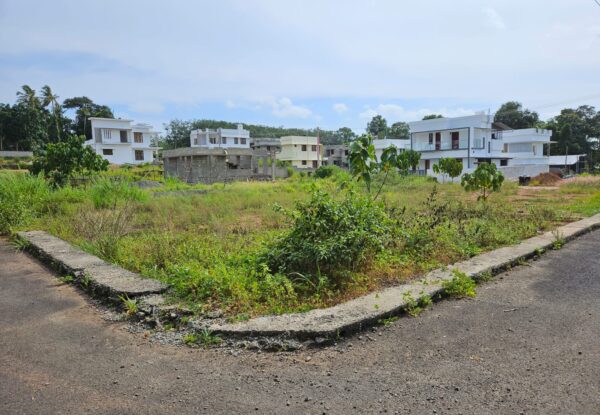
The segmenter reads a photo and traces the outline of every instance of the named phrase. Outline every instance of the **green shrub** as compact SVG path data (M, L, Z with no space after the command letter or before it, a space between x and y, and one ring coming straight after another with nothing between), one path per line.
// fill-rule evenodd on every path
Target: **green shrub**
M294 273L313 276L324 274L339 274L344 271L353 270L359 265L367 261L384 248L390 239L391 230L390 221L382 205L351 191L346 193L341 201L335 200L323 191L315 190L309 202L299 202L294 210L288 211L279 208L292 222L291 229L269 244L258 261L266 264L270 270L288 275Z
M90 190L90 195L93 203L96 208L105 208L114 207L124 202L136 201L140 202L148 200L148 193L139 187L133 186L128 181L122 180L112 180L104 178L96 180Z
M9 233L13 228L24 225L41 214L44 210L51 193L50 186L43 178L26 174L4 174L0 176L0 233Z
M443 281L442 285L445 290L446 294L453 297L475 297L476 295L475 287L476 285L475 281L463 272L462 272L457 269L452 270L453 277L451 280L447 280Z
M314 173L314 177L317 178L321 179L333 176L336 172L336 170L339 170L339 167L335 166L320 166Z

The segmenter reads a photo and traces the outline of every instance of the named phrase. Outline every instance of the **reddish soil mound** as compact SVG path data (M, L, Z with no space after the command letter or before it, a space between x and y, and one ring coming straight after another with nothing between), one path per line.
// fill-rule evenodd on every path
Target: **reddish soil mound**
M542 173L532 178L531 181L537 184L544 186L549 186L556 185L562 180L560 176L558 174L554 173Z

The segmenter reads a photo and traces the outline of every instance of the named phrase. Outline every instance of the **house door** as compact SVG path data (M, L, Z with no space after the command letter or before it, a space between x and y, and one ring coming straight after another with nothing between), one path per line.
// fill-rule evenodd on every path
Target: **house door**
M425 161L424 159L425 165L425 170L429 170L430 168L430 160L426 159Z
M435 150L440 150L441 148L441 132L436 132L435 135Z

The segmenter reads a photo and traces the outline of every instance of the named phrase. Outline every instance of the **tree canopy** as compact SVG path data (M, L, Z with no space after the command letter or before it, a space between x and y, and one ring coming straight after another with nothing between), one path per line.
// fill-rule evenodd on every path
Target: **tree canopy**
M42 86L40 93L28 85L23 85L16 95L16 101L14 105L0 103L0 150L21 150L30 151L46 144L59 142L71 135L85 135L91 139L90 116L115 118L109 107L97 104L87 97L77 97L65 99L61 105L58 95L47 85ZM65 110L75 110L76 120L71 120L65 114ZM85 121L87 128L83 126Z
M367 133L373 137L377 139L382 139L386 136L388 128L386 119L379 115L375 115L367 125Z
M403 122L397 122L393 124L392 124L388 131L388 137L392 139L408 139L409 137L409 127L407 123Z
M501 122L514 129L519 129L536 127L539 121L539 117L537 113L523 108L521 103L516 101L510 101L501 105L501 106L497 111L494 118L494 122Z

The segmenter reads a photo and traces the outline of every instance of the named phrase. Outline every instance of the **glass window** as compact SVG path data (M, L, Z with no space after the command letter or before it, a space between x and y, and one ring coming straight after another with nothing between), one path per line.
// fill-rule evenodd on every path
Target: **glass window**
M136 161L140 161L144 160L144 151L142 150L135 150L135 159Z
M301 151L307 151L307 145L302 145L301 147Z
M143 134L140 132L134 132L134 142L137 143L143 143ZM197 142L197 139L196 140Z
M103 155L108 155L112 156L113 154L113 149L103 149L102 152L103 150Z

